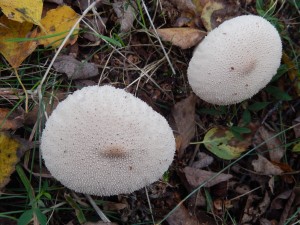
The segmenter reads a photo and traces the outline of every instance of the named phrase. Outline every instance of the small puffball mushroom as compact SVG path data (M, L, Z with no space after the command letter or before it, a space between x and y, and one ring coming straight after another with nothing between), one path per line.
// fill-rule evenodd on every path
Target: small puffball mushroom
M194 92L202 99L212 104L225 105L238 103L246 99L250 98L266 86L271 79L275 75L280 64L282 53L282 43L278 33L271 23L261 17L252 15L244 15L226 21L209 33L205 38L195 49L187 71L189 82Z
M146 103L121 89L117 89L111 86L90 86L74 92L59 104L47 121L41 140L42 155L46 166L54 177L67 187L81 193L105 196L130 193L152 183L160 178L172 162L175 151L175 141L172 130L165 118L151 108Z

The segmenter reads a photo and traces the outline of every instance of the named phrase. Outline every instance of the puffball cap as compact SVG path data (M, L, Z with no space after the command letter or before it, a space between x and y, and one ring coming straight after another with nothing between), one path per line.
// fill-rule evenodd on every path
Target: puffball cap
M105 196L130 193L158 180L168 168L173 159L175 151L175 141L172 130L163 116L156 112L144 102L123 90L108 86L90 86L74 92L59 104L47 121L41 140L42 155L46 166L54 177L67 187L77 192L96 195Z
M251 97L265 87L276 73L281 61L282 51L282 43L278 32L273 25L263 18L259 16L249 15L243 15L223 22L220 26L211 31L199 45L195 49L187 71L189 82L194 92L202 99L212 104L227 105L240 102Z

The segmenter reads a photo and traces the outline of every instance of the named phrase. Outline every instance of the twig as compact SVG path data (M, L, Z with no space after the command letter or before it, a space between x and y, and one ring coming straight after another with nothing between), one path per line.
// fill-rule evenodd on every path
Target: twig
M160 45L161 45L162 50L168 62L173 74L176 74L175 70L167 53L163 45L159 36L153 23L150 15L146 6L144 2L144 0L142 0L142 3L145 10L147 16L149 20L151 26L156 36L157 40L158 40Z
M85 193L85 197L88 199L90 203L93 207L99 216L103 221L104 222L111 222L102 211L91 197L90 195L86 194Z

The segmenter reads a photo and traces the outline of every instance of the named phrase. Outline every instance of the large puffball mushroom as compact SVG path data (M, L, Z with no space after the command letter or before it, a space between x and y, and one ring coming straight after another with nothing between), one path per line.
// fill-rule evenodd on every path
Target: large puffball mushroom
M54 177L67 187L77 192L102 196L106 196L130 193L152 183L160 178L172 162L175 151L175 141L172 130L165 118L151 108L146 103L121 89L117 89L111 86L90 86L74 92L58 105L47 121L41 140L42 155L46 166Z
M227 105L240 102L251 97L265 87L276 73L281 61L282 51L282 43L278 31L268 21L261 17L252 15L244 15L225 21L218 27L211 31L199 45L195 49L187 71L189 83L196 94L202 99L212 104Z

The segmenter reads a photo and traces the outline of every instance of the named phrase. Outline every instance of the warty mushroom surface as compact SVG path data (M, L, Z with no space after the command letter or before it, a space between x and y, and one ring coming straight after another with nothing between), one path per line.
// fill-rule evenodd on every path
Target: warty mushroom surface
M210 103L220 105L226 105L238 103L253 96L269 83L273 76L275 75L280 64L282 53L282 43L278 32L273 25L263 18L259 16L249 15L243 15L223 22L220 26L211 31L199 45L195 49L187 71L189 83L195 93L202 99Z
M81 193L105 196L130 193L152 183L160 178L170 165L173 159L175 151L175 140L171 129L166 119L141 100L121 89L117 89L111 86L90 86L74 92L58 105L47 121L41 140L42 155L46 166L54 177L67 187Z

